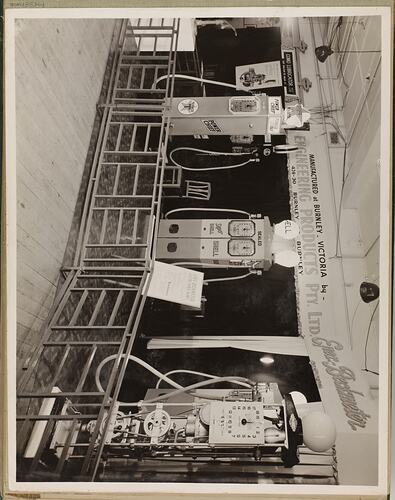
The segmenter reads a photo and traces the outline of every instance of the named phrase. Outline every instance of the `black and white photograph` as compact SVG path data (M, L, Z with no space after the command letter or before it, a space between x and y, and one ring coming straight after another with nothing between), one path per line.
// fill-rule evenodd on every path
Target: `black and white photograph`
M86 9L11 9L6 12L6 115L8 459L9 485L14 491L185 492L285 493L290 492L384 494L387 489L392 225L390 145L390 8L344 8Z

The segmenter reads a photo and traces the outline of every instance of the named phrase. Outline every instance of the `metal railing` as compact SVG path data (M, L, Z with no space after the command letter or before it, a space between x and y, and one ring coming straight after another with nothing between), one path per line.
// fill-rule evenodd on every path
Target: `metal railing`
M121 387L145 303L147 286L155 256L155 246L161 201L169 123L163 112L173 95L179 20L175 19L168 26L162 21L158 25L132 26L130 20L122 22L116 51L113 55L109 86L105 102L100 103L102 118L83 209L74 262L50 312L44 335L20 381L17 393L18 453L23 457L26 441L33 432L39 436L26 478L34 479L45 451L53 439L56 426L63 422L64 441L56 447L61 449L51 480L62 477L65 463L74 457L80 461L79 480L94 480L100 463L109 427L109 418ZM94 373L99 363L108 356L115 354L115 360L106 374L107 383L104 393L94 388ZM95 423L88 443L76 443L76 430L90 421ZM164 88L155 88L155 80L163 75L167 75ZM166 41L169 50L158 52L158 40ZM43 401L56 402L43 412ZM37 422L44 422L45 426L38 434ZM143 50L147 40L152 46L152 51ZM84 449L83 460L77 453Z

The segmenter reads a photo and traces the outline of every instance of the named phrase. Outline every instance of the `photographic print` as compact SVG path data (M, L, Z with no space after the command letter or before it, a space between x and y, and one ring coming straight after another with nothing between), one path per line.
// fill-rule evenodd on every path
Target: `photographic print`
M386 493L387 481L391 208L389 148L390 9L380 8L311 9L218 8L214 9L98 9L8 10L6 22L7 204L8 306L7 310L9 426L8 459L11 489L22 491L224 492L247 493L281 492Z

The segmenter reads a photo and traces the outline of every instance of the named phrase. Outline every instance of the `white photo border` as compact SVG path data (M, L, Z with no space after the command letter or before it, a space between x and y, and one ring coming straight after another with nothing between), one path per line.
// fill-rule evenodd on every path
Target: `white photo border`
M391 256L392 234L391 115L392 106L391 87L392 29L390 7L336 7L336 15L351 16L355 15L380 16L382 21L381 136L380 221L380 285L381 297L379 310L380 314L380 332L379 359L380 367L386 367L380 374L379 411L379 481L377 486L359 486L337 485L333 486L260 484L262 485L176 483L172 484L150 483L20 482L16 481L16 445L15 441L16 395L16 284L17 257L16 252L16 205L15 68L15 20L22 18L72 19L83 18L115 18L167 16L180 18L199 17L326 17L333 16L333 7L262 7L166 8L73 8L5 9L5 119L6 159L5 176L6 188L5 233L6 241L5 248L7 264L6 300L7 304L6 318L7 370L7 440L6 479L9 492L110 493L214 494L259 494L263 495L284 494L306 494L371 495L388 493L389 465L390 355L391 309L392 283L391 276L392 260Z

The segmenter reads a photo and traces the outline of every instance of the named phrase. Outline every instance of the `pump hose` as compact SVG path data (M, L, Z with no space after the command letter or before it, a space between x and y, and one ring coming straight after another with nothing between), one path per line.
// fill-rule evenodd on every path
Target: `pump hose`
M167 377L170 375L177 373L184 373L201 376L207 378L211 379L215 379L219 376L192 370L182 369L178 369L176 370L172 370L168 372L166 372L165 376ZM234 382L238 385L249 388L251 385L244 382ZM164 379L160 377L156 385L156 389L157 387L158 389L161 383Z
M247 215L247 217L251 217L249 213L243 210L236 209L220 208L190 207L185 207L183 208L179 208L168 211L164 216L165 219L167 219L169 215L177 212L184 211L205 211L220 212L224 212L239 213L245 215Z
M227 156L239 156L253 153L257 150L247 153L222 152L213 151L195 148L189 147L180 147L172 150L169 156L170 160L177 166L182 169L189 171L208 171L219 170L232 169L242 167L249 163L259 161L255 158L250 158L244 162L233 165L223 166L205 167L203 168L187 167L179 163L175 160L173 156L175 152L184 150L185 151L192 151L199 152L207 154L214 156L218 156L222 155Z
M169 378L141 359L133 355L129 355L127 360L135 361L161 379L166 381L176 389L171 392L161 396L147 400L144 400L143 403L151 403L169 398L174 395L192 391L195 389L219 382L223 382L238 383L242 382L250 386L254 386L254 382L244 377L234 376L236 377L227 376L229 377L217 377L190 385L191 386L184 387ZM116 359L119 355L115 354L106 357L101 361L96 370L95 377L95 382L99 392L105 392L100 381L100 374L103 366L113 359ZM196 393L195 396L210 399L218 399L217 397L213 398L213 396ZM117 401L121 404L126 404L129 406L137 406L140 402L133 403ZM125 358L125 353L120 358Z
M245 92L253 95L252 91L245 89L237 89L236 85L218 81L214 80L210 80L192 76L179 74L175 74L173 78L185 79L195 81L197 81L201 83L205 83L219 86L226 87ZM156 88L158 83L163 80L169 78L169 75L164 75L153 81L152 88Z

